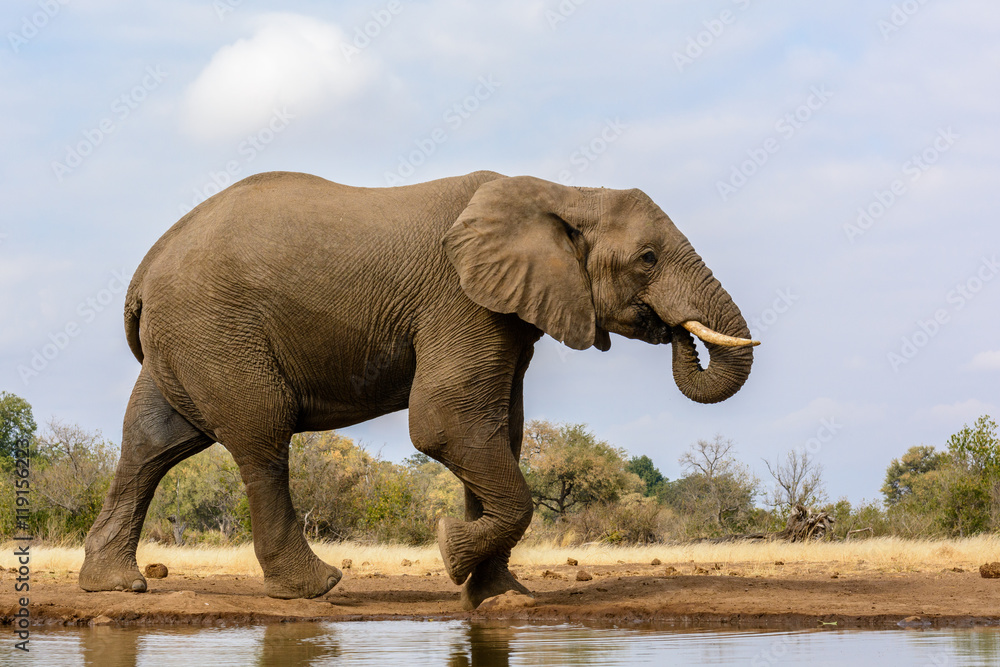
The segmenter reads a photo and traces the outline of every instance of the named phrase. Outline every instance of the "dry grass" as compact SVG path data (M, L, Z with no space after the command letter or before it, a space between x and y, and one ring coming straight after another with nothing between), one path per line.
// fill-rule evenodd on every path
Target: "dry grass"
M737 565L753 574L774 574L779 561L787 565L816 566L840 571L867 570L894 572L929 570L955 567L972 568L986 562L1000 560L1000 536L977 536L972 538L941 540L915 540L889 537L847 542L794 543L778 542L740 542L716 544L707 543L632 547L618 547L597 545L582 547L520 547L514 551L513 563L531 566L565 563L568 556L577 559L581 565L610 565L620 563L649 563L655 557L665 564L710 563Z
M657 545L634 547L617 547L596 545L572 547L520 546L514 550L511 564L528 568L561 565L571 556L582 565L649 564L655 557L665 564L725 564L726 569L737 568L745 575L773 575L785 568L775 562L809 570L846 572L863 570L889 572L930 571L956 567L971 569L987 562L1000 560L1000 536L979 536L970 538L950 540L910 540L895 538L878 538L845 543L752 543ZM320 558L339 567L344 558L352 559L354 573L377 572L385 574L418 573L442 570L442 563L436 546L365 545L350 543L315 543L312 547ZM165 563L172 571L205 576L210 574L261 575L251 544L231 547L177 547L148 543L140 546L137 558L141 566L154 562ZM34 545L31 549L31 566L34 571L78 572L83 560L83 547ZM0 546L0 566L15 567L14 544L8 543ZM411 561L412 565L402 566L403 559Z

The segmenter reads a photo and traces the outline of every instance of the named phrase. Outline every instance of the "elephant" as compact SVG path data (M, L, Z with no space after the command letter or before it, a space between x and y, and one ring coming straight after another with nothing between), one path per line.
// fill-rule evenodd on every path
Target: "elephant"
M508 570L510 554L530 523L534 504L518 463L523 433L523 379L536 343L545 333L571 348L609 350L611 333L655 344L671 343L673 378L684 396L704 404L725 400L739 390L749 375L755 342L737 306L669 217L643 191L567 186L536 178L482 171L418 184L383 188L351 187L297 172L255 174L212 196L180 219L155 243L135 271L125 296L125 337L141 368L125 412L120 460L102 509L88 534L78 583L85 591L146 591L135 555L146 512L159 481L172 466L218 441L233 455L248 494L253 542L269 596L286 599L320 597L338 583L342 572L318 559L304 538L289 492L288 449L293 433L341 428L408 407L409 435L416 449L445 465L465 485L465 519L441 518L436 533L446 574L461 588L462 607L473 610L484 598L512 590L528 593ZM692 334L702 340L711 358L703 369Z

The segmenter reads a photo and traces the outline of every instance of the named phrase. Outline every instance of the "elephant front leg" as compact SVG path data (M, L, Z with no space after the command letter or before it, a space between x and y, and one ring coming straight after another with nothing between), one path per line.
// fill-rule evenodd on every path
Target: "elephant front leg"
M410 427L411 436L417 448L447 466L480 502L482 509L477 518L465 521L448 517L439 522L438 539L445 568L450 578L461 586L482 562L496 555L500 555L500 562L485 566L483 577L500 567L505 570L510 551L529 526L533 509L529 488L511 451L507 434L507 424L481 418L469 426L470 416L463 417L444 409L415 409L411 395ZM478 576L473 588L482 588Z
M463 586L461 593L461 602L464 610L469 611L476 609L483 601L491 597L512 591L531 596L530 591L515 578L508 568L512 549L501 549L478 563L473 569ZM465 492L466 506L466 520L473 521L482 516L483 510L482 503L467 488Z
M445 568L450 578L458 585L463 585L479 564L496 555L500 555L500 562L485 566L484 576L500 567L505 571L510 551L527 529L532 515L532 505L527 485L506 447L493 452L496 458L510 461L496 461L495 465L469 466L467 456L458 464L443 458L443 462L469 487L471 480L495 488L480 486L472 491L483 501L483 514L471 522L449 517L441 519L438 530L438 540ZM480 587L482 582L478 577L473 587Z

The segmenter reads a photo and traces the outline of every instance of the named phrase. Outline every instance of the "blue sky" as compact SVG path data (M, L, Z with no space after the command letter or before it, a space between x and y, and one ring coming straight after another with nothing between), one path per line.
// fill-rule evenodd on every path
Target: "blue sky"
M154 241L191 205L245 175L270 170L304 171L356 186L411 183L484 169L593 186L642 188L671 216L730 292L762 342L749 383L732 400L713 406L694 405L675 389L669 371L669 350L614 337L610 352L573 352L545 337L526 379L526 416L589 424L598 436L651 459L672 479L680 474L677 458L693 441L720 433L736 441L739 455L765 478L762 461L806 446L822 464L829 497L876 498L888 461L916 444L943 446L948 436L983 413L998 415L1000 208L1000 7L984 0L812 3L717 0L706 2L514 1L490 5L449 0L349 3L338 2L38 0L5 3L0 11L0 309L0 387L29 399L40 422L54 416L120 439L121 418L139 367L125 345L121 316L125 281ZM391 460L410 455L404 412L346 430Z

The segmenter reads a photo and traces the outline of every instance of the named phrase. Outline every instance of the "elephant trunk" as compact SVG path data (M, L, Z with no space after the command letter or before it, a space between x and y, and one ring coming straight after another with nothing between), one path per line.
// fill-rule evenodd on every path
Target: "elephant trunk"
M759 343L750 340L750 332L745 320L730 296L692 249L686 283L691 286L686 306L680 308L694 317L686 317L684 323L671 325L672 361L674 379L681 392L690 399L702 403L716 403L731 397L742 387L749 375L753 359L753 346ZM708 367L702 368L692 334L697 334L707 348L710 356ZM665 310L677 312L674 307Z

